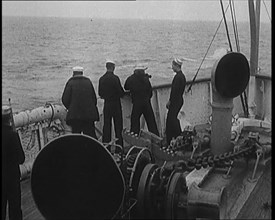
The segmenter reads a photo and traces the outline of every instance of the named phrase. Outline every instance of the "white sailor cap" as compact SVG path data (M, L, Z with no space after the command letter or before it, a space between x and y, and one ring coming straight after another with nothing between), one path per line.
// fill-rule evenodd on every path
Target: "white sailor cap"
M73 68L73 72L83 72L84 70L84 68L80 66L76 66L74 67Z
M134 69L137 70L145 70L149 68L147 66L142 64L139 64L135 66Z
M5 105L3 106L2 107L2 116L6 116L10 114L11 112L11 107Z
M106 60L106 64L109 63L114 64L115 66L115 62L113 60L109 59Z
M177 58L176 58L172 61L174 62L180 66L182 65L183 61L181 59Z

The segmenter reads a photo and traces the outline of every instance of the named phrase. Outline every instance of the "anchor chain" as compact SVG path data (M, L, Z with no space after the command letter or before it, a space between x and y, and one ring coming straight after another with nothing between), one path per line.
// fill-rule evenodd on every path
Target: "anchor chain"
M180 168L186 171L191 171L195 169L200 170L198 169L205 168L208 166L212 167L214 166L222 168L226 167L230 167L232 165L231 161L237 159L244 157L246 157L255 153L256 149L256 145L254 144L251 145L249 141L245 143L244 147L237 151L232 151L224 153L219 155L199 156L195 158L186 160L186 161L182 160L178 161L174 166L176 167L174 168Z

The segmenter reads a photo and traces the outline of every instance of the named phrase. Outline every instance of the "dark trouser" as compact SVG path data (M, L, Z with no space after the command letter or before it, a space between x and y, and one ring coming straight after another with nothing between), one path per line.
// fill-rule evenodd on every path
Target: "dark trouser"
M143 114L149 131L159 136L159 131L158 133L157 125L155 119L154 113L152 108L150 100L149 101L137 102L133 103L132 111L131 116L131 128L130 130L136 134L138 134L140 131L140 118L142 114Z
M115 136L118 140L116 143L121 146L123 147L123 143L122 134L123 125L122 112L121 105L120 101L112 102L106 102L105 100L103 112L104 116L103 135L103 142L106 143L110 142L111 140L111 136L112 120L112 118L114 122Z
M96 139L97 139L96 133L95 132L95 128L94 121L88 120L81 120L73 119L75 120L70 120L70 124L72 128L72 133L79 133L84 132L82 133L90 136Z
M181 132L180 122L177 117L180 110L182 106L182 104L180 105L172 106L170 105L167 115L166 124L166 136L167 144L169 145L173 137L175 138L180 135L182 131Z
M5 220L6 214L7 202L8 206L9 220L22 220L21 199L21 198L20 177L18 173L20 173L19 168L19 166L15 176L11 177L12 173L8 173L9 177L8 178L4 177L2 179L2 220Z

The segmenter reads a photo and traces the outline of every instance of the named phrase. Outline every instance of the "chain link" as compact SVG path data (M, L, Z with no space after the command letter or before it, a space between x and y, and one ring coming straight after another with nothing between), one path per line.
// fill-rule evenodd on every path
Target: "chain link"
M181 160L176 163L175 167L180 167L184 170L189 171L189 172L195 169L200 170L198 169L205 168L208 166L212 167L214 166L224 168L222 167L227 167L231 166L231 161L237 159L244 157L246 157L255 153L256 151L256 145L251 143L252 142L248 141L244 143L243 147L241 147L239 151L232 151L224 153L219 155L199 156L195 158L191 159L186 160L188 161Z

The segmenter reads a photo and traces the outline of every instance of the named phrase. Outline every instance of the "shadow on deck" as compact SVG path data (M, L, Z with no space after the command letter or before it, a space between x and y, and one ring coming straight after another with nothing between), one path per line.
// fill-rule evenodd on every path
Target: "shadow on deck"
M272 219L272 204L271 183L272 179L271 172L271 162L266 168L262 176L259 180L256 186L248 199L242 208L240 212L237 217L237 219Z
M246 203L241 210L237 218L240 219L271 219L271 209L272 211L271 202L272 201L271 194L271 166L268 166L264 173L262 177L253 191L250 197ZM30 183L30 179L27 179L21 182L21 193L22 203L23 219L26 220L46 220L41 214L37 208L34 202L31 191ZM264 207L263 204L267 202L271 206Z
M28 179L21 181L21 206L23 214L23 219L26 220L45 220L45 219L41 214L37 208L33 199L31 191L31 181L29 177ZM8 214L8 210L6 219L9 220Z
M33 199L31 191L31 182L30 178L27 179L22 181L21 184L21 204L23 215L23 219L26 220L45 220L45 219L41 214L37 208Z
M248 199L241 209L237 216L237 219L271 219L272 208L271 183L271 169L272 160L265 168L264 172L260 179L258 180L257 184L250 195ZM23 220L46 220L41 214L37 208L32 196L31 189L31 181L29 177L28 179L21 181L21 196L23 216Z

